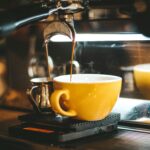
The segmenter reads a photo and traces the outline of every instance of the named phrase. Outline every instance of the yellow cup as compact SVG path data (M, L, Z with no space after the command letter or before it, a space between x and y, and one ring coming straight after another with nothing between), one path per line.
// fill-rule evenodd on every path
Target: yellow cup
M141 65L136 65L133 70L134 72L134 77L136 86L141 94L142 94L144 98L149 99L150 99L150 64L139 64Z
M52 109L57 113L62 115L71 117L75 117L76 119L89 121L100 120L106 117L111 111L119 96L121 90L121 86L122 80L120 77L110 75L92 74L74 74L70 83L70 75L65 75L57 77L55 77L53 82L54 84L54 91L51 96L50 100Z

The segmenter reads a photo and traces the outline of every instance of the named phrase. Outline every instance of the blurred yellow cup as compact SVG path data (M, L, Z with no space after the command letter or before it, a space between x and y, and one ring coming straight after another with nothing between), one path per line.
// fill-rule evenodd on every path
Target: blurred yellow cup
M104 118L110 113L118 98L121 90L121 86L122 80L120 77L116 76L109 75L93 74L74 74L70 83L70 75L65 75L57 77L55 77L53 81L54 85L54 91L51 96L50 100L52 109L57 113L65 116L74 117L77 119L82 120L92 121L96 120L100 120Z
M150 99L150 64L139 64L141 65L136 65L133 70L134 72L134 77L136 86L141 94L142 94L144 98L149 99Z

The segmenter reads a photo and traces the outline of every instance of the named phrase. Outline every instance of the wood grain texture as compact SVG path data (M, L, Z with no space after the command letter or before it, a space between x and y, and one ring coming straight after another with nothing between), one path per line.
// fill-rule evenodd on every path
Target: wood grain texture
M8 135L8 127L14 125L18 123L17 118L18 114L19 115L25 114L23 112L15 111L10 110L0 109L0 149L3 148L4 150L6 149L10 149L10 148L14 150L22 149L35 150L33 149L40 150L64 150L68 149L73 150L149 150L150 148L150 134L137 132L123 130L119 130L113 133L109 134L99 135L77 140L76 141L72 141L65 143L60 144L60 143L51 144L49 143L38 143L31 141L20 139L15 138Z

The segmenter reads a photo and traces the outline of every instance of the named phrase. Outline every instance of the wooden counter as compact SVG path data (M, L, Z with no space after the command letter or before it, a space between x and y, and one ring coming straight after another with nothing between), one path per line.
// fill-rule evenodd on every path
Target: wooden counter
M94 136L66 143L58 144L42 143L30 141L22 139L20 139L9 136L8 131L8 127L12 126L18 123L17 116L25 113L23 112L5 109L0 109L0 150L2 149L3 150L7 149L12 150L10 149L17 150L23 149L30 150L64 150L68 149L75 150L149 150L150 148L150 134L131 131L122 130L118 129L118 131L110 134Z

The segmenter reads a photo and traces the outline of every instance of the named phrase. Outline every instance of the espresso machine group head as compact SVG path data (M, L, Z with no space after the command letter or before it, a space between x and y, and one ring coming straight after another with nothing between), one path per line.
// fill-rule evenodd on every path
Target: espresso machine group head
M29 24L34 23L41 20L45 19L49 16L57 13L59 16L59 14L63 15L68 14L73 14L78 12L84 9L80 0L50 0L47 2L41 2L29 4L15 8L10 10L2 11L0 14L0 36L4 36L8 35L13 31L18 29L19 28Z
M146 35L150 35L149 22L146 21L150 18L150 4L149 0L97 0L44 0L41 2L42 1L37 1L30 4L24 5L18 7L13 9L0 12L0 36L4 36L8 35L13 31L28 24L29 24L43 20L49 18L47 17L54 14L58 14L59 16L69 14L74 14L80 12L87 12L90 10L95 9L95 8L100 10L103 9L117 9L121 13L127 14L137 25L139 28L140 32L141 32ZM81 18L84 19L86 18Z

